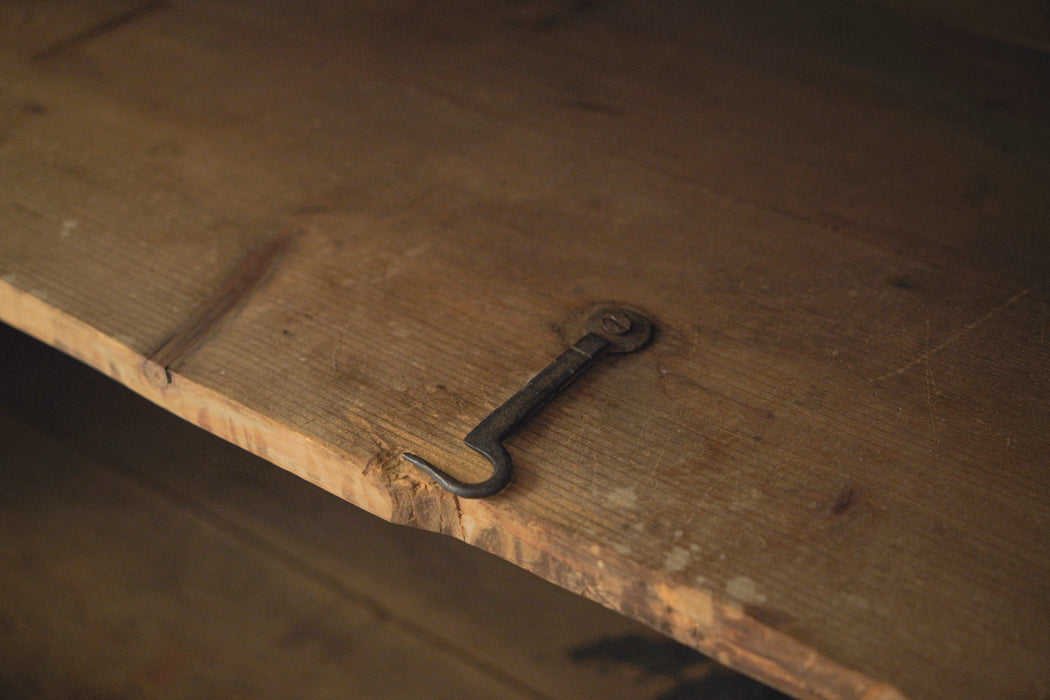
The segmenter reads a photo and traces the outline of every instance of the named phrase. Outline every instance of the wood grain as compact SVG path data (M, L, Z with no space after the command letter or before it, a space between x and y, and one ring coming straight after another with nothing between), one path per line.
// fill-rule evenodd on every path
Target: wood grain
M1047 342L1050 198L1050 92L1041 58L870 9L812 4L799 14L747 4L711 9L663 4L476 3L388 5L176 2L39 62L41 47L16 45L3 56L0 253L2 319L74 355L166 408L387 519L456 536L668 633L800 697L1044 697L1050 686L1050 538L1043 537L1050 519L1050 359ZM399 460L406 448L470 480L486 474L459 439L574 339L590 307L623 300L653 313L661 332L652 347L590 372L507 443L519 469L511 488L490 501L457 502ZM180 355L169 384L147 358L243 278L246 253L277 238L289 242L276 265Z
M453 539L387 523L167 413L88 368L0 324L0 523L0 694L4 697L222 696L279 697L523 697L554 700L636 699L719 693L726 697L783 700L782 696L634 622Z

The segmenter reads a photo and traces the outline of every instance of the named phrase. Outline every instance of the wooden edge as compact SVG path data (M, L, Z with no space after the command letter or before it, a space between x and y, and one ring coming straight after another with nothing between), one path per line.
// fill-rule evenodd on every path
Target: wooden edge
M396 514L389 490L370 479L366 469L347 469L348 463L360 461L293 431L276 421L176 373L168 373L165 368L123 344L5 280L0 280L0 320L71 356L110 377L155 404L225 440L237 445L388 521Z
M504 503L497 509L491 502L460 500L429 483L402 491L384 485L383 469L372 469L372 460L360 469L346 468L362 458L323 445L223 395L165 369L124 344L0 278L0 320L81 361L170 412L293 473L387 521L448 534L501 557L553 583L645 623L729 666L800 698L819 700L897 700L906 697L896 689L828 658L750 615L740 604L676 582L666 575L642 570L635 563L594 543L567 541L560 533L546 532Z
M644 623L738 671L751 676L796 697L817 700L901 700L906 697L898 689L830 659L786 633L780 632L751 614L739 603L675 581L668 575L643 568L626 557L589 541L571 541L562 533L546 532L536 524L516 522L508 507L495 508L489 501L461 501L459 505L460 538L489 552L502 552L506 559L558 585Z

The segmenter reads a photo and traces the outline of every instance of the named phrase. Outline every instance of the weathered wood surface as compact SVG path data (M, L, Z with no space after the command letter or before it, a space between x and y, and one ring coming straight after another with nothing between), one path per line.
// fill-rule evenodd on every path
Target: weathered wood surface
M159 409L96 372L0 324L0 534L0 698L151 697L184 698L530 698L534 700L631 700L697 696L757 700L784 700L782 696L645 627L450 538L387 523Z
M440 3L174 3L147 4L6 3L0 88L0 317L107 373L153 401L386 519L451 534L653 626L789 692L806 697L1045 697L1050 690L1050 346L1047 342L1050 198L1050 88L1044 55L854 6L706 7L665 3ZM456 502L398 458L407 448L468 479L486 473L460 437L566 346L592 303L623 300L651 311L662 331L651 349L610 362L582 379L508 443L519 469L511 488L490 500Z

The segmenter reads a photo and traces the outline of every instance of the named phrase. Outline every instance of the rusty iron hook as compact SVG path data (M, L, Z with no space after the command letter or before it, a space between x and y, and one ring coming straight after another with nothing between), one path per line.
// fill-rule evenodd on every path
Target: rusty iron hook
M458 480L419 456L405 452L402 457L427 473L445 489L463 498L480 498L499 493L510 481L513 474L513 462L503 443L521 424L561 392L597 360L606 354L628 353L643 348L652 337L653 327L649 319L634 309L617 306L605 306L596 310L584 324L584 335L509 399L478 424L464 439L464 443L487 458L494 467L489 479L474 484Z

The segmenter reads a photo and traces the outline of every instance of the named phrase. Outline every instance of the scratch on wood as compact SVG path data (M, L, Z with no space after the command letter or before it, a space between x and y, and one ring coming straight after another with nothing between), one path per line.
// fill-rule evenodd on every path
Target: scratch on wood
M237 305L245 300L263 280L268 272L274 268L281 255L291 243L292 235L286 233L274 236L248 253L241 261L214 295L205 302L196 314L157 348L147 355L147 359L164 369L170 383L170 369L192 351Z
M1048 314L1047 311L1047 305L1044 300L1041 305L1040 326L1040 339L1039 343L1042 347L1045 343L1046 322Z
M999 313L1013 305L1036 289L1039 285L1033 285L1017 293L979 318L973 321L939 344L926 350L918 356L898 369L870 380L876 382L892 378L903 374L914 367L926 361L931 357L946 348L956 343L985 324Z
M937 443L937 439L936 420L933 411L933 404L932 402L933 394L936 390L932 370L929 359L930 355L929 350L929 342L931 333L929 320L927 320L926 345L927 350L924 354L926 400L928 416L930 421L931 437L934 443Z
M34 54L31 59L37 61L43 61L51 59L130 23L138 19L168 7L168 2L164 0L152 0L141 5L137 6L68 37L64 38Z

